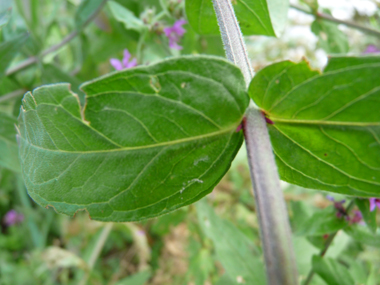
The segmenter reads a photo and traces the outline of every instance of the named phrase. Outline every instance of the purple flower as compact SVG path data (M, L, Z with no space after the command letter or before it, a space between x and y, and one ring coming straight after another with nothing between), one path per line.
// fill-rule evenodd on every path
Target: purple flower
M360 211L356 210L355 209L354 214L350 219L350 222L353 223L360 223L362 220L362 215Z
M174 49L181 50L183 47L177 44L186 31L182 26L183 25L187 23L186 20L180 19L182 20L177 20L172 27L168 27L164 28L164 32L167 37L168 37L169 41L169 47Z
M127 48L124 51L124 56L121 62L119 59L111 58L110 60L110 64L117 70L121 70L134 67L137 66L137 60L138 59L134 58L130 61L131 55Z
M339 201L335 201L335 200L332 196L328 195L326 195L326 198L334 203L334 208L337 210L336 215L339 218L346 217L347 220L348 214L344 206L343 205L345 202L345 200Z
M380 48L379 50L375 45L371 44L369 45L368 45L366 49L363 53L365 54L374 53L380 52Z
M21 223L24 219L24 218L23 214L19 213L18 213L14 210L9 210L4 217L4 223L8 226L15 225L13 224Z
M369 199L370 203L370 211L373 212L371 211L375 210L376 206L380 209L380 199L378 198L371 198Z

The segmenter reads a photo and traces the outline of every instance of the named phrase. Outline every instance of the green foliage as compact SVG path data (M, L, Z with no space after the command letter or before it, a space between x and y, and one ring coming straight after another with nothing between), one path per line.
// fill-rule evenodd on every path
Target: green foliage
M5 114L0 112L0 167L4 167L12 170L17 172L20 171L20 167L18 159L18 147L16 142L16 138L15 125L17 122L17 120Z
M333 259L325 258L318 256L313 256L313 268L316 273L329 285L350 285L355 284L350 274L349 270L335 260Z
M90 16L94 14L97 9L104 3L104 0L83 0L77 9L75 15L75 21L76 27L79 31L85 23L86 23Z
M3 1L1 2L0 3L0 28L8 22L10 18L12 9L10 1Z
M240 71L223 60L205 57L162 60L172 56L202 54L225 56L211 0L116 0L112 1L90 0L13 0L0 3L0 284L85 284L167 284L266 284L256 210L250 191L251 185L245 152L242 148L228 173L221 181L242 141L242 132L235 132L243 116L248 100ZM364 197L378 196L379 146L379 57L363 58L333 58L322 75L305 64L280 63L267 67L256 75L250 93L274 124L269 126L283 180L308 187ZM336 284L377 284L380 279L380 240L375 211L370 212L368 198L354 199L367 225L337 218L337 211L319 192L287 185L283 195L289 203L300 282L304 281L312 268L317 271L309 285ZM288 2L279 0L236 0L232 2L244 34L279 35L287 19ZM318 18L311 27L319 39L318 46L330 53L361 53L369 42L378 45L376 38L351 37L348 45L349 32L338 29L337 25ZM256 68L292 55L280 40L256 37L246 45ZM42 206L51 206L70 215L85 208L94 219L127 221L168 214L138 223L116 223L112 225L89 220L87 213L77 213L73 219L38 206L28 196L20 172L15 127L23 93L32 89L25 97L19 135L24 177L31 194ZM170 49L163 29L180 19L187 19L184 36L178 40L183 50ZM123 49L128 49L141 68L111 73L110 58L122 58ZM12 209L24 215L24 221L10 226L5 215ZM209 193L217 185L208 199L215 211L203 200L195 206L184 207ZM326 246L326 240L338 230L324 258L317 257ZM346 124L337 126L318 124L327 115L336 114L328 122ZM315 14L319 8L316 0L303 0ZM75 31L79 33L59 49L54 48ZM312 46L304 52L315 64ZM356 16L355 20L369 26L368 18ZM8 76L4 73L21 65L26 65ZM346 104L352 104L343 113L334 114ZM294 48L294 41L285 38L287 47ZM369 122L377 126L361 126ZM358 191L348 188L354 184ZM38 60L29 64L30 58Z
M370 204L368 199L362 199L358 198L354 200L359 209L362 215L365 222L372 233L376 233L377 226L376 219L376 211L370 211Z
M323 74L311 70L306 62L295 64L287 61L274 64L263 69L253 79L249 88L249 93L257 105L262 108L266 115L274 124L268 125L272 143L281 178L288 182L309 188L325 190L344 194L371 197L380 195L380 145L379 141L380 133L380 99L380 84L378 78L380 70L380 57L364 57L362 58L332 58Z
M113 1L108 1L108 5L115 19L123 23L127 29L137 30L135 31L140 32L145 31L146 27L141 19L137 18L132 12L123 6L118 3Z
M348 225L348 222L343 218L345 217L338 218L336 214L336 210L332 207L328 207L323 210L316 212L309 218L305 220L303 224L300 226L300 230L297 231L296 234L301 235L310 236L314 236L323 235L331 233L338 231Z
M345 228L345 232L355 240L363 244L375 247L380 247L380 232L376 230L376 234L368 230L368 228L361 226L357 226L355 227L350 227L346 229Z
M324 20L316 19L311 26L311 30L318 36L319 40L319 44L327 53L332 54L342 54L347 53L349 49L347 36L340 30L338 29L338 25Z
M0 44L0 80L5 74L5 72L7 68L24 43L28 37L27 33L22 35L16 36L16 37L8 41L4 42Z
M287 19L288 1L278 0L261 0L257 1L253 0L237 0L232 2L235 11L243 34L248 35L257 35L278 36L282 31L285 25ZM186 12L190 24L197 33L205 35L215 34L219 34L219 29L211 0L186 0Z
M155 65L118 72L84 84L82 88L86 94L86 107L81 111L76 96L69 91L67 83L41 87L26 95L23 100L23 107L20 116L20 153L24 177L30 196L42 206L52 205L58 212L72 215L79 210L86 209L93 219L108 221L125 221L138 220L163 214L196 201L211 191L227 170L242 141L242 134L235 131L241 120L248 102L242 75L236 67L220 59L204 57L192 58L188 57L168 60ZM206 87L210 90L205 94Z
M223 266L230 278L236 284L242 283L259 285L266 284L266 277L264 273L264 266L260 258L260 254L256 246L241 232L234 225L227 221L223 220L216 215L210 206L208 206L206 201L202 199L197 205L197 211L199 223L206 236L213 241L218 259Z
M140 272L135 274L131 276L125 278L114 284L116 285L144 285L148 281L151 276L151 272L147 271L142 271Z

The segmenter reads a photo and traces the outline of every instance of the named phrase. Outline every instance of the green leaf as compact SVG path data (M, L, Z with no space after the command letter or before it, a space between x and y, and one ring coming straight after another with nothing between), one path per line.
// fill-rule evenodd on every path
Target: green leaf
M79 210L87 210L93 219L107 221L129 221L158 216L194 202L211 192L213 188L224 175L242 142L242 133L235 130L241 121L249 101L245 90L243 76L238 68L222 59L205 57L186 57L167 60L157 64L113 73L86 83L81 87L86 94L86 107L81 111L76 94L70 92L68 84L60 84L43 86L24 96L22 109L19 117L20 151L24 179L31 197L42 206L52 205L58 212L72 215Z
M287 21L288 18L289 0L267 0L268 9L269 9L270 18L275 34L277 37L281 35L285 28Z
M194 30L198 33L204 35L219 35L219 28L216 17L212 2L212 0L186 0L185 5L186 13L189 23Z
M370 204L368 199L362 199L358 198L354 200L359 209L362 215L365 222L372 233L376 233L377 226L376 219L376 211L370 211Z
M301 225L296 233L298 235L315 236L327 234L335 232L347 226L347 221L343 218L338 218L336 215L336 210L333 206L325 208L321 211L315 213Z
M16 140L16 131L15 127L17 120L5 114L0 112L0 167L4 167L14 171L20 171L20 168L18 156L18 148Z
M101 0L83 0L77 9L76 13L75 14L75 24L77 29L80 30L82 27L87 21L102 4L105 1Z
M149 270L144 270L122 279L123 280L119 280L115 285L143 285L151 278L152 274Z
M311 27L312 32L318 36L319 40L319 44L327 53L332 54L347 53L349 49L348 40L347 36L343 32L339 30L337 24L326 21L320 19L316 19L312 24Z
M183 210L179 210L163 216L162 216L155 220L155 223L151 226L150 231L154 234L159 236L163 236L169 233L170 233L171 229L179 224L184 221L188 213L187 211Z
M376 247L380 247L380 232L378 231L374 234L368 230L369 229L360 225L354 225L356 226L346 227L345 231L351 238L358 242L371 246Z
M70 83L71 90L78 95L80 99L80 102L84 104L84 94L79 88L79 87L81 83L79 79L63 71L63 70L56 66L52 64L44 64L42 70L42 74L41 78L43 84L47 84L65 82Z
M28 34L23 34L16 37L11 40L4 42L0 44L0 80L5 74L5 72L7 68L24 43L28 37Z
M289 1L285 0L234 0L232 3L243 34L248 35L257 35L278 36L282 31L284 29L287 18L287 13L289 5ZM213 7L212 0L186 0L186 13L190 24L197 33L205 35L215 34L219 34L219 29L215 13Z
M192 282L187 281L186 284L205 284L208 278L215 270L215 266L213 258L209 249L203 248L198 251L196 255L191 257L189 260L189 265L187 271L187 276Z
M257 285L266 284L266 279L264 266L253 242L249 239L237 228L231 223L218 217L213 210L207 203L205 199L196 204L199 223L205 235L213 241L217 257L228 275L238 284L242 283L247 284L253 284Z
M324 258L320 256L313 256L312 262L313 264L313 270L329 285L351 285L356 284L352 278L348 269L342 265L337 262L336 260L328 258Z
M129 10L123 6L118 3L113 1L108 1L108 5L112 13L116 20L124 24L126 28L126 29L130 29L135 30L139 32L141 32L147 28L142 20L138 18Z
M2 1L0 4L0 29L3 25L7 24L10 18L12 10L11 3L12 2Z
M306 61L298 64L286 61L274 64L261 70L253 79L249 88L249 94L257 104L274 124L268 124L272 144L280 174L282 180L308 188L325 190L344 194L369 197L380 196L380 83L378 75L380 74L380 57L345 58L331 58L323 74L311 70Z

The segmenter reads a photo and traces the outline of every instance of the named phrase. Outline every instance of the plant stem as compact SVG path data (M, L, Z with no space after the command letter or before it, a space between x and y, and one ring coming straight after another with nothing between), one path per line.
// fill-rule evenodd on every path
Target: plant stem
M330 234L326 241L324 248L321 251L319 255L322 257L324 257L324 256L331 245L338 232L338 231L335 232L331 234ZM313 277L315 272L314 271L312 267L303 285L308 285L311 281ZM353 207L355 203L355 202L353 199L347 207L346 212L349 213L349 212Z
M222 0L213 0L214 8L216 13L221 34L226 54L227 59L232 62L240 68L244 76L245 81L248 86L254 74L253 70L251 66L247 51L246 52L245 42L243 37L232 6L228 1Z
M380 31L364 26L363 26L351 21L341 20L334 17L328 14L322 13L314 13L310 10L305 9L302 7L297 5L291 4L290 7L301 12L308 14L313 15L319 18L332 22L344 25L355 29L360 30L365 33L371 34L375 36L380 37Z
M273 285L293 285L298 284L298 277L293 248L287 210L280 184L278 172L273 153L264 116L251 99L243 125L251 176L258 215L265 258L268 284ZM217 17L226 53L228 59L235 64L242 70L247 86L248 86L254 74L246 51L244 40L233 9L230 0L213 0L214 7Z
M34 56L27 59L23 61L17 65L13 67L8 69L5 74L7 76L11 75L21 70L22 70L31 65L38 62L41 59L47 55L59 49L68 43L78 35L79 35L82 30L96 17L108 0L103 0L103 1L99 6L87 20L83 24L81 28L74 31L68 35L59 43L50 47L47 49L41 52L42 53L38 56Z

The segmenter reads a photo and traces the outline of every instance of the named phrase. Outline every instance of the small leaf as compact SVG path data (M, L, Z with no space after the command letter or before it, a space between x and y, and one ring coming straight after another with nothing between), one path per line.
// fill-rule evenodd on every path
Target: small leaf
M245 90L244 80L240 69L224 60L212 57L184 57L164 61L157 64L113 73L86 83L81 87L86 94L86 107L81 111L76 94L70 92L68 84L59 84L43 86L24 96L22 109L19 118L20 144L20 154L24 179L30 195L36 202L45 207L51 204L58 212L72 215L79 210L87 210L93 219L108 221L126 221L139 220L164 214L194 202L209 193L227 171L242 142L242 132L236 132L236 127L240 124L249 100Z
M319 44L327 53L332 54L347 53L349 49L348 40L347 36L343 32L338 29L338 25L321 19L317 19L312 23L311 28L312 32L318 36L319 40Z
M370 211L370 204L368 199L363 199L357 198L356 197L355 202L359 209L362 215L364 220L368 227L372 232L372 233L376 233L377 228L376 217L376 211Z
M287 18L287 13L289 5L289 1L285 0L234 0L232 3L243 34L248 35L257 35L278 36L282 31L284 29ZM212 2L212 0L186 0L186 13L190 24L197 33L205 35L215 34L219 34L219 29Z
M136 273L132 275L122 279L118 281L115 285L144 285L149 280L152 275L152 274L149 270L145 270Z
M336 260L328 258L324 258L320 256L315 255L312 260L313 266L313 270L329 285L351 285L356 284L352 278L348 269L342 265L337 262Z
M14 171L19 172L20 168L18 156L18 148L16 140L16 131L15 127L17 120L5 114L0 112L0 167L4 167Z
M142 20L138 18L129 10L123 6L118 3L113 1L108 1L108 5L113 15L117 21L124 23L126 29L131 29L140 32L146 29L147 28L144 24Z
M230 278L236 282L236 284L253 284L257 285L266 284L266 278L263 264L259 255L256 247L253 242L249 239L238 229L231 223L218 217L212 209L207 203L205 199L196 204L199 223L205 235L213 241L218 260L223 266Z
M296 233L297 235L316 236L332 233L337 231L345 227L348 223L343 217L339 218L336 215L336 209L331 206L326 208L321 211L315 213L301 225Z
M351 238L358 242L375 247L380 247L380 232L377 231L376 234L371 233L368 229L368 228L358 225L354 226L348 227L344 230Z
M16 37L11 40L4 42L0 44L0 80L5 74L5 72L11 62L20 49L25 42L28 37L28 34L23 34Z
M380 196L380 83L379 79L380 69L380 57L345 58L331 58L323 74L311 70L306 62L299 63L283 62L277 63L263 69L253 79L249 88L249 94L260 108L264 111L273 124L268 124L269 131L281 178L288 182L308 188L325 190L343 194L370 197Z
M75 14L75 21L76 27L79 31L85 23L86 23L90 16L92 16L97 9L101 6L104 1L102 0L83 0L80 4Z

